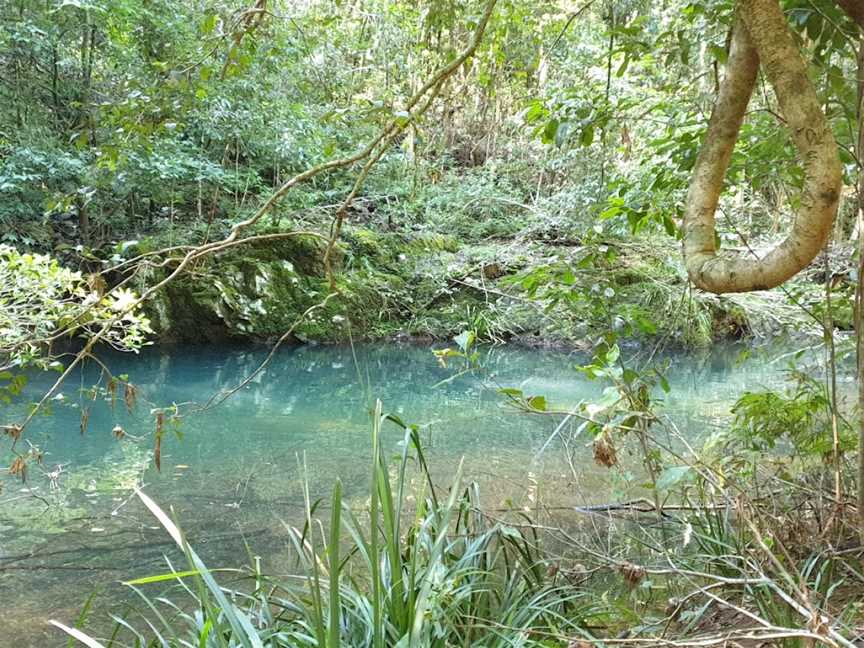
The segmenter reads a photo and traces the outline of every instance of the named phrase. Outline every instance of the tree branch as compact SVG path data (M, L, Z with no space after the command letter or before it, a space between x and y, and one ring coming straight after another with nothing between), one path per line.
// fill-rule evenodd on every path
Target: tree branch
M838 206L842 184L842 171L836 143L808 74L807 66L793 40L778 0L740 0L726 73L691 180L684 217L684 254L689 277L698 288L715 293L743 292L773 288L781 284L807 266L823 247L829 235ZM801 206L787 238L759 260L716 252L715 216L725 176L756 80L760 62L774 90L803 165L805 181L801 196Z

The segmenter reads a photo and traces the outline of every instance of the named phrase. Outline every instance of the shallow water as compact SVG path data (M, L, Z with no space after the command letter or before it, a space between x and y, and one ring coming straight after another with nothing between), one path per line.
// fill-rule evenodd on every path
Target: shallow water
M0 593L6 610L0 623L0 645L60 646L60 636L45 624L49 617L72 623L88 596L96 589L95 614L125 609L129 594L117 581L166 571L165 556L182 565L182 558L130 491L137 484L165 508L172 506L191 543L211 567L248 565L250 555L265 556L264 571L277 574L290 570L286 524L301 524L303 464L313 498L327 495L337 475L343 480L346 497L363 505L369 471L369 407L374 397L407 422L421 424L435 481L446 487L463 458L466 478L479 480L486 507L570 507L627 498L630 485L593 464L587 439L577 454L575 475L555 439L546 445L561 417L521 415L504 406L493 385L522 388L526 394L543 394L551 405L563 406L599 396L603 385L587 380L573 368L585 357L563 353L500 347L484 353L484 379L466 374L439 385L455 371L440 367L429 349L388 344L351 347L302 347L280 350L266 370L221 405L196 413L186 404L177 437L169 425L163 443L160 473L152 467L153 408L202 401L221 390L230 389L256 368L266 353L259 349L153 348L138 356L109 354L102 357L116 375L126 373L139 389L138 403L130 415L120 393L115 406L102 399L93 404L79 393L99 379L99 369L92 363L65 385L49 416L37 418L26 437L45 451L43 472L60 472L53 482L34 468L26 485L6 477L0 501ZM737 349L725 348L705 356L670 355L667 375L672 388L662 408L696 445L728 415L729 405L743 389L778 382L784 365L762 360L736 364ZM385 431L384 441L395 454L403 434L393 426ZM32 397L48 386L53 376L39 376L29 386ZM86 433L79 434L82 406L91 409ZM118 442L110 430L120 424L129 436Z

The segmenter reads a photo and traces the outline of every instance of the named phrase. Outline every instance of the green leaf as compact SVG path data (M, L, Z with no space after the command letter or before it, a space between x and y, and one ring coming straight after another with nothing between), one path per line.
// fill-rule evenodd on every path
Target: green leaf
M340 648L341 608L339 585L341 568L339 555L341 523L340 518L342 503L342 485L341 480L337 478L332 497L331 510L330 542L328 548L328 556L330 567L330 599L328 643L328 648Z
M155 583L201 575L201 571L196 569L183 571L171 572L124 581L121 583L132 586ZM228 568L216 568L208 570L211 572L239 572L240 570Z
M49 620L49 623L60 629L72 637L76 639L89 648L105 648L103 644L81 631L75 628L71 628L55 620Z
M201 29L202 33L207 34L211 33L215 28L217 23L218 17L216 13L208 13L205 17L202 23Z
M623 76L627 69L629 65L630 59L629 55L625 55L624 60L615 73L617 77Z
M677 237L677 228L674 222L668 215L663 215L663 224L666 232L669 236L673 237Z
M259 635L254 630L248 618L233 604L229 602L222 589L213 578L209 570L195 552L186 542L179 529L170 518L156 503L140 490L136 489L135 493L148 509L166 530L175 542L185 553L196 570L200 572L201 577L210 593L216 600L220 609L231 627L235 637L245 648L264 648Z
M559 121L556 119L551 119L546 125L542 132L541 141L545 144L549 144L555 141L556 136L559 126Z
M640 331L648 335L653 335L657 333L657 326L652 320L647 317L640 315L636 317L636 323Z
M524 114L524 119L525 123L530 124L536 122L547 114L547 112L542 102L536 100L531 102Z
M708 49L709 53L721 64L725 64L728 58L728 53L725 47L720 46L715 44L709 44Z
M386 413L383 418L395 424L403 429L407 429L408 427L406 423L402 419L396 415L391 413Z
M544 396L540 395L536 396L530 396L527 398L527 402L530 407L538 411L546 411L547 406L547 402Z
M498 390L499 394L510 396L517 398L521 398L523 395L523 391L519 389L513 388L502 388Z

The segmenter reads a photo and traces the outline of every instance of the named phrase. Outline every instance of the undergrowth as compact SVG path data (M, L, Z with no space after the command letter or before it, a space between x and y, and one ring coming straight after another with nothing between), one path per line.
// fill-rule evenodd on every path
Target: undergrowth
M296 576L276 579L263 572L257 559L243 570L209 568L186 540L177 522L142 492L137 495L186 555L187 566L126 581L143 603L113 617L116 624L107 637L95 637L85 631L93 613L89 601L74 628L53 620L53 624L91 648L128 646L267 647L502 646L567 647L611 644L624 637L638 645L707 645L753 641L798 648L819 639L827 645L851 648L864 633L864 612L861 608L862 553L850 532L848 515L823 498L819 463L791 477L787 470L740 470L747 444L767 436L757 429L729 437L722 453L708 449L682 464L681 455L652 432L651 445L667 465L653 485L663 497L659 509L644 498L607 506L581 508L542 522L523 511L493 514L482 505L477 483L463 483L461 465L448 489L436 486L427 466L419 429L383 412L379 401L373 412L368 492L359 498L346 498L338 479L328 500L313 500L304 481L305 518L286 525ZM381 444L383 425L395 425L404 435L400 457L391 464ZM608 423L594 442L619 446L634 431ZM532 396L522 403L526 411L546 411L547 403ZM604 463L613 470L632 470L607 451ZM230 585L216 580L224 572L234 573ZM749 418L765 415L747 403ZM825 403L803 404L807 412ZM796 415L788 404L784 416Z
M481 509L477 484L461 482L461 468L447 491L436 488L427 469L418 429L382 412L379 401L373 417L370 481L366 504L358 510L345 500L338 480L329 502L329 522L323 525L316 517L328 503L313 500L305 487L306 518L300 526L286 526L296 558L297 578L279 581L268 577L253 565L235 587L223 587L185 539L176 522L141 491L139 497L186 554L189 568L127 581L145 603L123 617L115 617L117 624L109 638L93 638L78 629L54 623L90 646L198 646L202 647L353 646L529 646L560 645L546 638L570 637L590 639L589 624L601 616L603 607L588 592L551 573L540 548L538 532L530 527L491 520ZM403 453L392 469L380 444L381 426L388 421L404 431ZM414 466L419 467L422 486L415 493L410 486ZM170 593L152 594L153 585L176 582Z

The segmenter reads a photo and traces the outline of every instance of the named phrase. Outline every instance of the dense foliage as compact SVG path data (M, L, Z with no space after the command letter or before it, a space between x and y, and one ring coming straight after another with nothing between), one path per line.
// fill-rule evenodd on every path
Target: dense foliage
M131 581L134 587L177 581L180 599L145 600L142 623L119 617L109 645L310 646L582 645L621 633L648 641L667 641L669 629L707 645L734 639L851 646L862 636L860 531L864 522L864 457L856 476L850 466L864 399L844 388L856 346L864 370L864 341L852 333L860 322L863 215L864 15L847 0L545 1L404 0L6 0L0 6L0 388L10 449L9 483L40 477L51 494L62 487L28 434L76 367L91 361L102 370L97 386L82 386L81 435L99 396L113 408L121 384L129 412L137 405L134 376L115 377L98 356L105 347L134 352L147 343L342 342L365 339L444 341L434 353L443 368L475 378L517 413L556 420L552 436L576 477L579 448L644 498L580 510L593 524L546 525L514 506L497 519L481 506L477 487L456 481L447 495L433 483L417 428L374 410L369 499L350 507L337 484L323 523L306 487L305 518L289 528L298 578L274 582L256 568L227 593L165 513L143 493L141 498L187 556L190 569ZM747 391L695 449L664 414L668 367L655 359L661 346L709 347L720 338L760 340L782 334L809 348L792 357L789 386ZM577 369L596 388L594 396L565 406L484 373L482 343L574 346L586 354ZM717 248L752 263L790 231L802 229L821 252L815 262L787 253L796 277L776 290L717 296L681 257L681 242L697 231L711 270ZM779 8L780 31L803 56L793 83L762 33L750 52L749 104L736 97L743 119L725 128L719 115L748 29ZM136 464L161 466L163 436L195 411L186 401L151 404L152 439L112 429L118 443L140 443ZM808 148L829 154L841 191L812 192L820 173ZM403 429L402 456L391 466L378 442L386 420ZM720 205L699 206L694 186L713 172ZM58 369L47 392L27 394L25 376ZM830 227L795 220L820 199ZM233 391L209 400L221 402L262 376L262 364ZM796 127L816 106L820 133ZM811 99L808 114L788 99L791 88ZM717 129L729 153L710 158ZM84 643L97 640L65 626Z

